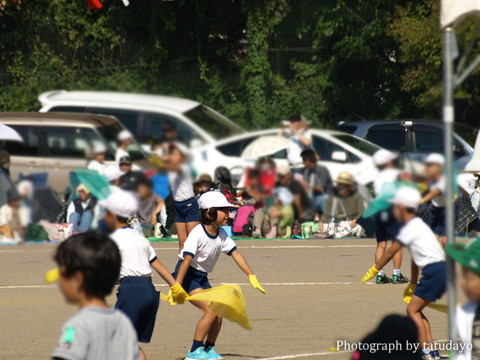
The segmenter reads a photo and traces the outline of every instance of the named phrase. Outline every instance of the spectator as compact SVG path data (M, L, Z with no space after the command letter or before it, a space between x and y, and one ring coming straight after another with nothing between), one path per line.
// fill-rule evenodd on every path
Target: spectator
M67 212L67 218L69 223L73 223L73 231L79 231L83 232L88 231L92 223L94 215L95 208L97 204L97 199L91 195L90 191L81 183L76 190L78 197L70 203Z
M119 186L120 180L120 179L124 174L124 172L120 169L118 165L110 165L105 168L103 174L107 179L110 183L110 184L115 186Z
M132 162L130 156L123 156L119 162L119 166L120 170L125 174L120 177L119 183L119 187L125 190L131 191L135 191L140 181L145 178L144 174L140 171L132 170Z
M282 186L287 188L292 194L294 199L293 202L294 211L295 215L295 219L313 220L314 216L313 205L306 192L304 188L297 180L293 178L289 167L285 164L280 164L276 169L277 172L278 186Z
M119 163L121 158L126 156L130 156L127 150L128 147L133 144L133 135L127 130L122 130L118 135L118 146L115 157L115 162Z
M323 213L325 208L327 199L333 188L331 177L327 167L317 164L317 156L314 150L304 150L301 154L304 166L302 184L308 192L315 208L318 212Z
M171 121L167 121L163 123L162 128L163 135L161 139L159 140L162 142L177 142L184 143L185 145L185 140L182 136L178 134L177 128L175 123Z
M194 181L194 190L197 197L197 198L201 196L204 193L211 190L215 187L215 185L211 176L207 174L202 174L202 176L201 174L195 183Z
M227 199L232 205L240 205L236 198L240 195L236 191L232 183L232 177L230 172L225 166L220 166L215 170L214 177L215 184L217 188Z
M10 155L8 151L3 149L0 149L0 169L2 169L6 173L9 178L10 175Z
M350 173L343 171L339 175L335 182L336 186L331 194L328 198L325 211L323 214L319 225L321 230L325 230L324 224L329 223L339 223L345 221L347 221L352 229L358 225L357 221L362 215L365 210L365 207L363 198L357 190L356 185Z
M137 186L137 190L139 197L139 205L137 217L142 227L144 233L146 237L153 236L154 232L154 226L158 223L157 217L160 213L165 204L162 198L158 195L153 192L153 186L150 180L145 178L145 179L140 180Z
M91 170L95 170L102 174L106 167L105 160L107 149L104 144L97 144L93 149L93 158L88 164L87 168Z
M275 198L274 206L270 208L269 215L271 230L266 236L268 238L274 238L278 237L289 238L292 234L292 229L294 221L294 210L292 205L294 200L292 193L286 187L279 187L274 190Z
M24 230L29 222L29 214L27 208L21 204L21 198L20 196L15 188L12 188L7 191L7 203L0 208L0 233L10 241L15 241L16 244L21 240L24 234Z
M312 149L312 137L309 128L311 121L307 120L303 115L295 114L297 115L293 115L289 118L290 124L289 130L290 130L289 138L290 140L290 144L287 150L287 158L290 165L297 173L302 164L302 160L301 153L305 150Z

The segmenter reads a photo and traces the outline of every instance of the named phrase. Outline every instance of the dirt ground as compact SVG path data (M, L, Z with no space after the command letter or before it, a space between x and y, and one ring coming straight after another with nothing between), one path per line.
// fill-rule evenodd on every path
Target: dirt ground
M337 340L358 341L375 328L383 316L392 313L405 314L405 305L402 301L403 285L390 285L361 284L359 280L374 262L375 240L323 240L239 241L238 246L251 265L267 292L266 297L251 287L247 278L228 256L222 256L210 278L211 284L237 283L242 285L247 304L247 310L254 329L247 331L232 323L225 322L216 347L228 360L241 359L350 359L349 351L332 352L329 348L337 346ZM0 248L0 307L1 311L0 332L0 359L48 359L55 345L62 325L77 309L66 304L56 285L44 285L44 272L54 266L52 255L55 245L27 245ZM182 359L191 344L195 325L201 313L190 304L172 307L162 301L158 314L154 335L151 343L143 347L149 359ZM177 243L154 243L160 261L172 270L177 260ZM427 310L436 340L447 339L447 314ZM410 276L410 256L404 252L404 275ZM156 274L153 282L166 294L167 287ZM116 299L112 295L108 302L113 305ZM391 275L391 263L386 272Z

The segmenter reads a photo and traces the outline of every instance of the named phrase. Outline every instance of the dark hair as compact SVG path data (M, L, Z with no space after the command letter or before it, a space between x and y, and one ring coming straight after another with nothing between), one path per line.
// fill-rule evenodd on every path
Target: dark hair
M200 209L199 216L199 222L205 225L209 225L213 223L212 219L208 217L207 213L208 213L212 211L212 209ZM213 215L210 213L211 217ZM213 217L215 217L214 215Z
M217 167L214 173L214 180L218 188L218 189L222 190L227 189L234 189L232 182L232 177L230 172L227 168L223 166L218 166L220 167Z
M417 212L417 210L413 208L406 207L406 211L411 214L416 214Z
M252 169L249 174L249 178L252 179L259 179L261 177L260 170L258 169Z
M316 163L317 158L316 157L315 151L309 149L301 152L301 157L303 161L308 161L314 163Z
M142 178L137 184L137 189L138 187L138 186L142 185L150 189L154 188L153 187L153 184L151 180L147 178Z
M300 121L301 119L301 115L299 114L295 114L289 117L289 121L292 122Z
M71 277L75 272L79 271L83 274L84 278L83 290L86 295L99 298L103 298L110 294L119 277L121 265L121 257L120 252L116 244L108 236L98 233L88 232L73 236L61 243L55 252L54 259L59 266L65 268L62 276Z

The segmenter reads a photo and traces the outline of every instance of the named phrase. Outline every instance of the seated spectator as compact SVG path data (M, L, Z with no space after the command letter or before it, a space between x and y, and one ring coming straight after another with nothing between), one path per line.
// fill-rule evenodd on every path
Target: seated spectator
M101 174L103 173L107 165L105 164L105 160L107 149L104 144L97 144L93 149L93 156L92 160L90 160L87 166L88 169L97 171Z
M202 176L201 174L195 183L194 181L194 188L195 194L197 198L201 196L204 193L211 190L215 187L215 185L211 176L207 174L202 174Z
M78 197L70 203L67 212L67 220L69 223L73 223L73 231L84 232L89 230L93 220L95 208L97 204L97 199L91 195L90 191L81 183L76 190Z
M227 199L232 205L239 205L240 203L236 198L242 194L237 194L237 193L232 183L232 177L230 172L225 166L220 166L215 170L214 177L214 181L217 188Z
M274 206L269 209L269 217L271 229L269 233L265 236L268 238L274 238L278 237L289 238L292 234L292 229L294 221L294 210L292 205L294 200L292 193L286 187L279 187L274 190L275 200Z
M276 169L277 172L278 186L285 187L292 193L293 197L293 205L294 209L295 219L313 220L314 216L313 204L307 194L304 188L300 183L300 182L293 178L289 167L285 164L280 164Z
M362 215L365 210L365 206L364 199L357 190L356 185L351 174L343 170L335 181L336 187L334 188L332 193L328 198L325 210L321 218L319 226L321 230L327 230L325 224L331 223L336 224L347 222L349 227L353 229L358 226L357 221Z
M158 218L157 218L165 204L162 198L158 195L153 192L153 187L152 182L148 179L141 179L137 186L137 189L139 197L139 207L137 216L141 226L143 230L144 235L147 237L153 236L154 232L154 227L158 222Z
M146 177L141 171L136 171L132 170L132 162L130 156L123 156L119 162L119 166L120 170L125 174L121 176L119 183L119 188L130 191L135 191L140 181Z
M24 234L24 230L29 222L29 216L27 208L21 204L21 198L16 189L12 188L7 191L7 203L0 208L0 238L16 243L20 242Z
M317 164L317 156L314 150L304 150L301 154L304 166L302 184L307 191L313 203L315 210L322 214L325 209L327 199L333 188L331 177L327 167Z

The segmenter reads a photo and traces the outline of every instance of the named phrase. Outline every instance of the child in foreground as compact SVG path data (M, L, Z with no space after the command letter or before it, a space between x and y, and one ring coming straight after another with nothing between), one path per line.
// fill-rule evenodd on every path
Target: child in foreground
M439 299L444 293L446 289L446 271L445 254L435 235L429 227L417 216L416 212L421 200L421 196L417 189L409 187L402 187L397 191L393 200L393 216L403 225L395 241L380 259L362 278L363 283L375 277L378 273L395 255L403 246L410 250L412 261L411 281L404 293L412 295L411 301L407 307L407 314L415 323L418 329L419 341L424 354L422 359L440 359L440 354L434 348L430 324L423 311L425 307ZM420 269L422 276L418 283Z
M463 352L456 353L454 358L457 360L466 360L477 359L480 355L480 349L479 345L480 339L480 247L480 240L478 239L467 245L458 243L450 244L446 245L446 251L448 255L462 266L462 275L460 283L464 293L469 302L457 308L457 332L460 340L463 344L470 345L473 347L465 346Z
M57 249L54 259L59 267L59 287L67 303L78 305L80 310L63 325L62 333L51 358L55 360L62 359L93 360L102 359L106 360L127 359L139 359L139 348L137 344L137 336L129 319L120 311L112 309L108 306L105 299L111 292L119 276L121 264L121 258L118 248L113 241L106 236L93 233L83 233L72 237L61 243ZM50 281L58 280L53 277Z
M190 295L196 294L205 289L211 288L208 277L208 273L212 272L221 253L229 255L248 276L252 286L265 294L265 290L261 286L243 255L238 251L235 243L222 228L226 223L229 217L229 210L232 206L221 192L211 191L204 194L199 198L200 212L200 224L195 227L188 237L181 253L182 258L177 264L174 275L179 284L181 284ZM216 351L214 347L221 328L222 320L211 311L206 301L191 301L191 303L202 311L203 315L197 325L191 350L186 354L186 360L192 360L223 359Z

